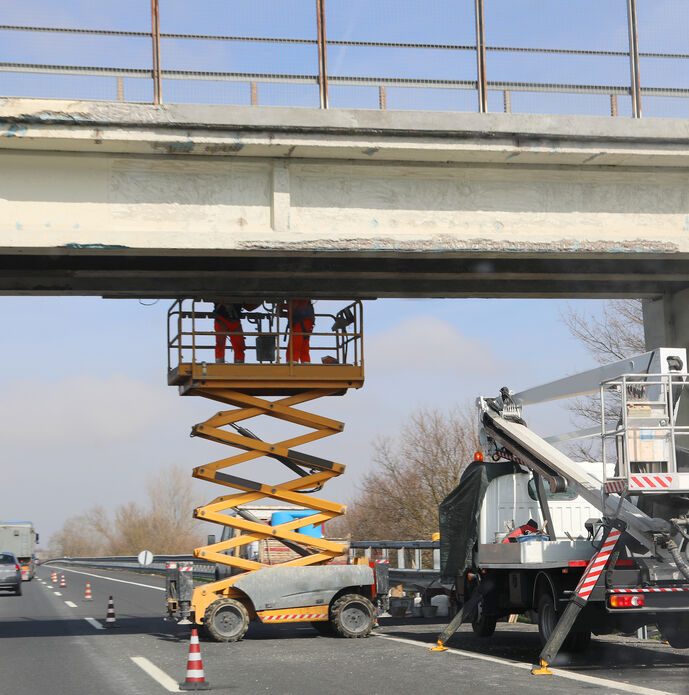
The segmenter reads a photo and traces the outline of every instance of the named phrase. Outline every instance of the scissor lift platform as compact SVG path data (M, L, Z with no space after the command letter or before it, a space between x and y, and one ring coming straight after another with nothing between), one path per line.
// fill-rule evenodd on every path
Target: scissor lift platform
M201 395L200 391L229 389L253 395L285 396L315 389L333 391L332 395L343 395L347 389L362 387L364 382L363 367L358 365L288 364L223 364L182 362L168 372L168 385L180 386L180 395Z

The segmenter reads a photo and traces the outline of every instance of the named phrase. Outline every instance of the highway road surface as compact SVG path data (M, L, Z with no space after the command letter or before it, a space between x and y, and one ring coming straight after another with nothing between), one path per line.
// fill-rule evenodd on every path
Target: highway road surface
M309 625L252 625L244 640L233 645L202 641L201 650L206 678L215 693L313 695L324 693L381 695L490 693L531 694L574 693L634 693L638 695L689 695L689 650L679 652L658 641L617 637L594 638L590 651L573 659L565 657L552 676L531 676L529 666L540 651L534 626L502 623L491 640L480 640L466 627L450 641L451 650L440 654L427 651L443 624L439 621L383 619L374 636L361 640L344 640L320 636ZM22 598L0 593L0 694L17 695L153 695L179 691L177 684L185 678L190 628L163 621L163 578L124 572L63 568L67 586L62 589L50 581L51 566L40 566L36 580L25 584ZM109 595L113 595L118 628L104 629ZM86 581L90 582L94 601L83 600Z

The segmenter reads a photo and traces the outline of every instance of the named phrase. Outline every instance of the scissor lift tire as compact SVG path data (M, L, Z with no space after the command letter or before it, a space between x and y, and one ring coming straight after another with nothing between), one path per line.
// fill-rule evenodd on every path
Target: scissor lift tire
M375 625L375 610L373 604L364 596L357 594L346 594L335 600L330 609L330 623L335 635L345 638L360 638L368 636Z
M222 642L232 642L239 641L245 634L249 625L249 615L245 606L239 601L229 598L223 598L215 601L209 605L205 613L203 623L205 630L212 639Z

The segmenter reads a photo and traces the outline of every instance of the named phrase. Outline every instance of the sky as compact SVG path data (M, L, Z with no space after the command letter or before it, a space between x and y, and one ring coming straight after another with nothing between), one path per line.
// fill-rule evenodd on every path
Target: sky
M45 543L67 518L98 504L112 510L120 503L145 500L147 479L176 464L188 469L227 456L230 448L188 436L191 426L216 413L219 404L197 397L180 397L166 382L166 300L148 307L134 300L67 297L0 297L0 316L6 328L0 335L0 353L7 368L0 379L0 440L3 444L3 464L0 468L0 488L4 492L0 519L33 519ZM600 310L600 300L435 300L371 300L364 305L366 371L365 386L342 397L318 400L309 406L312 411L345 422L345 432L303 448L308 452L346 464L346 473L326 485L323 497L338 501L352 500L360 477L371 467L372 442L379 436L396 437L410 415L423 406L445 410L474 401L477 395L495 395L504 384L518 391L595 365L581 345L571 338L560 316L570 306L593 314ZM568 413L553 405L528 422L544 435L572 430ZM239 475L271 484L291 478L280 465L265 461L235 470ZM301 432L264 417L245 423L264 439L273 441ZM200 498L211 500L219 492L212 483L193 481Z

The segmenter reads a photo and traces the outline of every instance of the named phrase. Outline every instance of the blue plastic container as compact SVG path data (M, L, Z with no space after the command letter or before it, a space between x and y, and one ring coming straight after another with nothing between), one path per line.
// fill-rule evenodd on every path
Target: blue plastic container
M317 511L289 511L275 512L271 515L270 524L273 526L285 523L317 514ZM296 532L315 538L323 538L322 525L317 526L310 524L296 530Z

